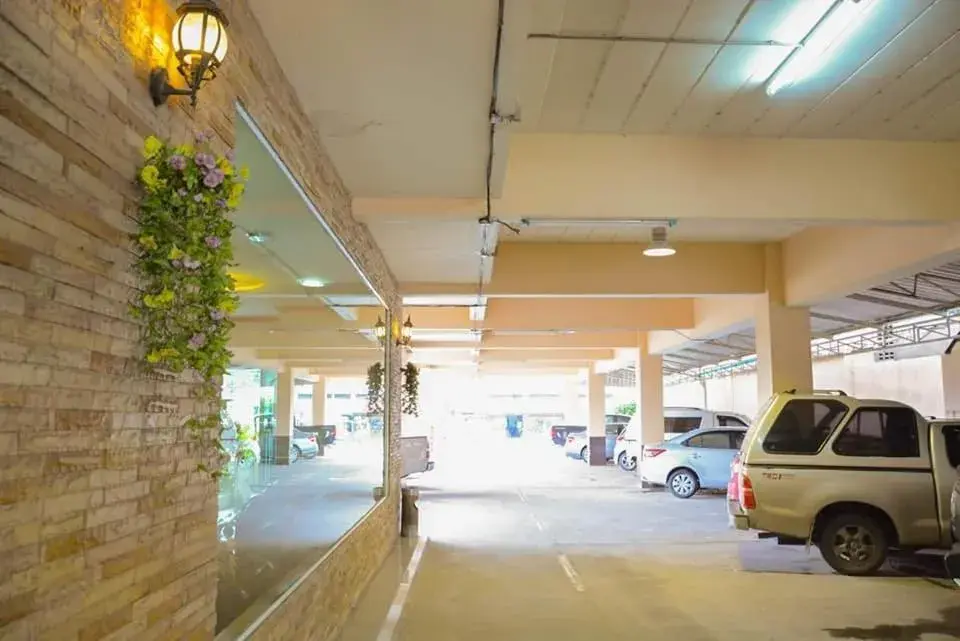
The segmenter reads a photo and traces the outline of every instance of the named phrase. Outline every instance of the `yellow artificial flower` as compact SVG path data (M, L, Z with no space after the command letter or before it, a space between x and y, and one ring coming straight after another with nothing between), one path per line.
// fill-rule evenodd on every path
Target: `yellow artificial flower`
M152 351L146 355L147 362L152 363L158 363L161 359L160 353L156 351Z
M153 165L147 165L141 170L140 175L141 180L148 189L155 189L159 183L159 171L157 167Z
M149 235L142 235L138 240L139 244L146 249L152 250L157 248L157 244L155 238Z
M232 297L226 297L222 299L218 306L219 310L224 312L229 313L236 311L238 303L236 299Z
M232 176L235 172L233 164L229 162L226 158L221 158L218 164L219 167L225 176Z
M156 295L152 295L148 294L143 296L143 302L146 307L153 309L163 307L165 306L174 300L174 295L172 291L165 288L163 291Z
M245 180L249 179L250 172L248 166L245 165L240 168L239 173L241 177Z
M145 139L142 154L145 159L149 159L157 155L164 147L164 144L158 137L151 135Z
M180 259L185 255L184 252L174 245L170 250L168 254L168 260L176 260Z
M194 147L189 144L184 144L179 146L175 149L175 153L190 158L194 155Z

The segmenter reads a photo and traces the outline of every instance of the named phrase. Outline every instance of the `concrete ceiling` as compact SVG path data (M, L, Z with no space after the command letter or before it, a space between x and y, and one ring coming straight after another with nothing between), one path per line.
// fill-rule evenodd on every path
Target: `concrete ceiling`
M518 235L503 226L477 224L484 212L497 2L326 0L251 1L258 19L353 196L354 215L368 226L398 280L416 326L415 357L426 363L503 367L503 349L528 366L580 367L638 341L630 329L698 328L701 301L750 297L765 287L766 243L782 247L786 264L802 273L788 289L797 303L826 305L840 293L853 292L949 259L960 243L954 223L960 202L960 145L938 143L960 139L960 2L953 0L878 0L863 24L815 74L770 98L762 81L814 24L834 0L507 0L495 112L520 120L495 127L490 205L494 216L515 227L527 216L581 222L522 228ZM316 302L279 272L330 278L341 309L370 299L342 265L323 265L310 221L266 179L252 182L247 229L267 224L278 238L266 249L243 245L238 252L243 268L269 275L270 289L244 300L250 319ZM608 218L675 219L669 235L680 253L665 263L641 257L650 228L609 224ZM270 357L308 364L275 335L261 346ZM372 308L357 307L356 319L346 325L355 335L373 323ZM287 319L284 331L301 333L313 322L308 316ZM911 250L880 255L875 247L903 241ZM301 346L324 350L324 338L303 333ZM486 303L486 318L470 320L467 306Z
M530 31L538 36L526 41L520 101L523 106L523 131L696 135L743 135L938 140L953 140L960 136L960 4L951 0L878 0L862 26L813 77L769 98L761 87L770 71L791 52L789 47L751 44L769 41L797 44L834 0L537 0ZM545 36L564 34L698 40L705 43L631 41L561 40Z

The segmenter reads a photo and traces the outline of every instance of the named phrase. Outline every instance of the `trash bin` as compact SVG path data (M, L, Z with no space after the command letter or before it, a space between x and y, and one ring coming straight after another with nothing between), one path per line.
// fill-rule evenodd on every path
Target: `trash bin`
M415 488L411 488L403 487L401 491L401 537L410 538L414 538L418 536L419 517L419 510L417 505L417 501L419 497L419 491Z

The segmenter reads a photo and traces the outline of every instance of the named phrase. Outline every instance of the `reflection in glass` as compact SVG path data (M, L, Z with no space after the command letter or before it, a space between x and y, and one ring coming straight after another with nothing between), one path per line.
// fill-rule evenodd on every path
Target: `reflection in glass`
M228 458L218 492L218 534L220 550L217 632L230 639L244 630L372 508L385 479L385 424L383 411L370 414L365 373L375 362L386 368L384 347L372 331L377 318L389 316L362 274L306 203L269 148L263 145L253 126L240 117L237 127L237 159L251 169L245 200L236 215L237 230L233 239L238 273L264 284L241 294L231 346L235 363L224 380L224 443Z

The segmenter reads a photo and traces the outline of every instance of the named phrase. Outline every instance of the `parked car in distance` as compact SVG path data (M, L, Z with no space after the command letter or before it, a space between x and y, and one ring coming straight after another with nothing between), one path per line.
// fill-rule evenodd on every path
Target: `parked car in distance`
M640 468L642 480L655 485L667 487L675 497L689 499L702 489L718 490L727 488L732 462L743 441L746 431L744 427L718 428L708 427L691 431L681 436L653 445L643 447Z
M589 463L589 436L584 432L578 432L568 436L565 448L566 457L582 460ZM609 423L605 427L605 448L606 460L612 460L616 439L624 428L623 424Z
M550 428L551 439L555 445L565 445L567 442L567 435L586 432L588 428L584 425L555 425ZM626 425L631 421L631 416L622 414L608 414L604 416L606 424Z
M743 415L732 412L708 410L690 407L664 407L664 439L668 440L701 428L716 427L745 428L749 426L751 420ZM629 423L615 449L614 457L619 467L625 471L635 471L641 448L640 440L641 434L639 416Z
M331 424L329 425L314 425L306 426L302 425L297 427L303 432L309 434L315 434L317 437L317 441L325 446L332 445L336 442L337 433L337 429L336 425Z
M301 458L315 458L319 453L319 447L316 434L307 433L295 428L294 427L292 435L289 458L291 464L297 461Z
M815 544L833 570L846 575L871 575L884 564L890 550L909 552L930 548L948 550L953 546L949 507L960 463L960 420L926 420L911 407L895 401L857 399L840 392L799 393L790 391L771 396L746 435L740 453L735 457L728 486L729 513L736 529L758 531L785 544Z
M401 479L413 474L434 470L434 462L431 455L430 442L428 436L401 436L400 442L401 464Z

